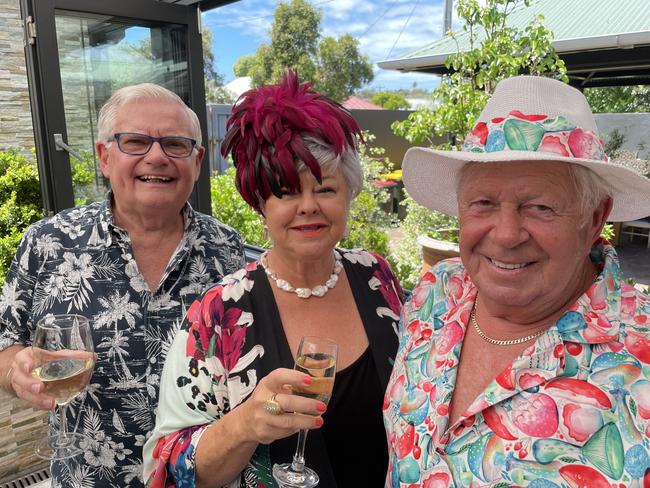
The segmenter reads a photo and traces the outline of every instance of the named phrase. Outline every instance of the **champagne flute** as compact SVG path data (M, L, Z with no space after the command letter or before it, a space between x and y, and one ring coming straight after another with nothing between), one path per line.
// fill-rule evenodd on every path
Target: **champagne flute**
M68 403L81 393L88 384L94 368L95 358L90 326L87 318L79 315L63 314L61 315L49 315L38 322L32 346L34 361L34 368L31 373L33 377L43 382L45 386L42 393L54 397L60 412L58 433L47 437L38 442L35 450L36 455L44 459L60 460L76 456L82 452L81 441L86 438L80 434L67 432L66 412Z
M312 384L293 388L293 394L319 400L327 404L332 394L337 361L338 345L330 339L312 336L302 337L298 350L294 369L309 374L312 379ZM273 466L273 476L281 486L293 488L312 488L318 484L319 478L316 472L305 466L304 452L307 430L300 430L298 437L297 447L292 462Z

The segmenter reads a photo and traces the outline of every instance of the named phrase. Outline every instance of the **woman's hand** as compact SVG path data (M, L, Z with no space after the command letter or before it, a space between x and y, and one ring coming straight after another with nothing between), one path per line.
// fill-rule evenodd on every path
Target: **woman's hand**
M7 383L11 388L16 396L29 405L38 409L51 410L55 408L55 398L51 396L43 394L44 383L32 376L31 372L34 368L35 362L32 347L26 347L16 353L7 374Z
M313 429L322 426L323 420L320 416L326 411L326 404L320 401L292 394L292 388L304 387L312 383L312 378L304 373L290 369L278 368L262 379L258 384L250 398L232 412L239 410L239 428L243 438L249 441L265 444L269 444L275 440L290 436L302 429ZM272 413L265 407L265 403L273 399L278 403L281 409L280 414Z

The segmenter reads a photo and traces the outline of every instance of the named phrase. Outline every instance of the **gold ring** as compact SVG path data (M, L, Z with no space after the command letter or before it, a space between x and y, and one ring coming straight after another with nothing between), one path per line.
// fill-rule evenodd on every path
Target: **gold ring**
M269 413L273 415L280 415L284 412L278 401L276 399L276 393L270 399L263 402L263 408Z

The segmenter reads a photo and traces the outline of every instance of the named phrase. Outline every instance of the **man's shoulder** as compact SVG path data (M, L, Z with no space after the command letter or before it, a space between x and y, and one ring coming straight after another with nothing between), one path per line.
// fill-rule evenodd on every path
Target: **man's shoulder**
M202 233L219 235L238 240L240 239L239 233L231 227L213 216L196 211L194 211L194 217L196 224Z
M63 227L77 226L81 228L94 225L102 210L102 202L94 202L85 206L75 207L63 210L52 216L46 217L30 225L26 232L38 235L45 233L55 233Z

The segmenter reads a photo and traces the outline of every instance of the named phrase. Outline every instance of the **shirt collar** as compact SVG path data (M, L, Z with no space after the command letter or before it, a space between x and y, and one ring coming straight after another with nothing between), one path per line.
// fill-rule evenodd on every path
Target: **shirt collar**
M115 223L112 208L113 195L112 190L108 190L102 203L99 215L99 228L100 236L108 248L112 245L114 237L124 237L128 235L125 229L121 228ZM184 224L184 234L187 235L189 229L195 228L198 224L195 217L195 211L187 201L181 211L183 216Z
M592 248L590 258L601 271L590 287L568 309L557 321L553 326L560 335L563 341L590 344L606 343L616 339L619 335L620 323L621 288L621 272L617 254L613 246L603 239L599 239Z

